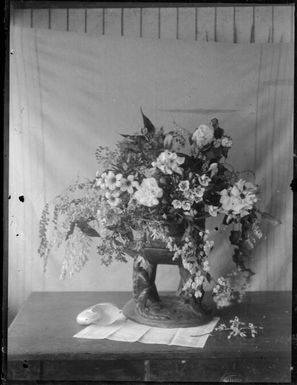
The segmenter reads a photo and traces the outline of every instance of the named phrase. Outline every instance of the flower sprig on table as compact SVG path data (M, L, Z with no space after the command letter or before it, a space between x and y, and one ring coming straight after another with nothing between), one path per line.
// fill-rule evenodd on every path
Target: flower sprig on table
M229 333L227 337L229 340L233 337L237 337L237 336L245 338L255 338L258 333L259 330L263 330L263 326L256 326L252 323L250 321L247 325L245 322L240 321L238 316L235 316L234 319L229 321L230 325L228 328L225 323L220 323L219 326L214 329L214 332L224 332L228 331ZM206 333L201 335L193 335L190 337L199 337L206 334L213 335L211 331L210 333Z
M256 241L262 237L260 225L262 219L269 218L267 214L261 213L256 206L258 198L258 186L244 179L225 162L232 144L232 140L219 125L218 119L212 119L209 125L203 124L190 133L175 127L172 131L165 134L163 128L156 128L142 112L143 126L139 134L132 135L122 134L122 139L113 150L102 146L97 149L96 155L100 168L93 180L82 183L78 181L55 199L52 210L46 205L40 224L40 235L41 241L39 251L45 262L55 246L60 246L65 240L65 252L61 274L62 278L81 269L87 261L90 248L90 239L97 239L97 251L103 263L109 265L113 260L126 261L128 249L141 256L141 250L146 246L159 242L171 252L174 260L178 259L189 273L189 277L181 291L182 296L199 298L203 296L203 286L205 281L214 282L213 297L219 308L240 300L253 273L245 264ZM233 275L216 279L210 274L209 256L214 245L210 237L209 230L205 228L205 218L223 215L223 226L233 226L229 239L234 248L233 259L237 268Z
M255 338L258 333L257 329L259 330L263 330L263 326L255 326L253 323L249 322L246 327L246 322L241 322L237 316L235 316L234 319L229 321L230 325L228 328L224 323L221 323L218 327L213 330L218 331L230 331L230 332L226 338L230 339L237 336L244 337L250 337Z

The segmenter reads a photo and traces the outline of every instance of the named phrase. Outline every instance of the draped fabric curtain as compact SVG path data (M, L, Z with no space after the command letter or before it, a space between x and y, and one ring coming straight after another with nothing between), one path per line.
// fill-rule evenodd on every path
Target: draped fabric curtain
M39 221L44 204L50 201L78 176L93 178L98 167L95 157L96 148L100 145L113 145L119 138L119 133L133 133L141 127L140 106L156 126L162 126L168 131L175 123L190 131L216 116L228 135L234 139L228 162L238 170L254 170L261 189L260 208L281 220L282 224L277 226L264 225L265 236L256 248L251 267L256 271L251 290L287 290L291 288L292 193L289 186L292 176L293 138L292 134L293 106L293 44L234 44L141 39L133 38L82 35L75 33L15 27L11 28L10 83L10 151L9 189L11 197L9 205L9 309L14 315L31 291L80 291L131 290L132 263L115 263L107 268L101 265L94 248L84 269L72 279L61 281L59 277L63 250L53 252L49 261L47 272L43 273L42 262L37 254ZM214 219L207 221L216 245L210 257L211 269L217 277L226 273L234 266L231 260L232 253L227 234L214 231L218 223ZM178 283L178 273L175 267L163 267L157 274L158 289L175 290Z

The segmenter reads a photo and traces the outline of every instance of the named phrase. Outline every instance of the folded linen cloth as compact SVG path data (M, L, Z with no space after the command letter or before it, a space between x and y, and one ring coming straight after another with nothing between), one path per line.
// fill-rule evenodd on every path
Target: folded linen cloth
M209 336L219 320L219 317L216 317L207 324L201 326L184 328L163 328L155 327L139 324L126 318L118 308L111 304L104 303L95 305L80 313L77 317L78 324L86 325L87 321L84 322L84 314L90 321L90 313L93 320L91 324L73 336L74 338L97 339L108 339L116 341L132 342L136 342L152 344L161 344L200 348L204 347Z

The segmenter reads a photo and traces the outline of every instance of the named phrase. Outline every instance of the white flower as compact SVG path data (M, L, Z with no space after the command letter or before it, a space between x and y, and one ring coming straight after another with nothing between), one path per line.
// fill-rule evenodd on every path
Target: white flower
M205 188L204 188L200 186L196 187L193 191L194 195L194 197L202 198L205 191Z
M203 285L204 280L204 276L202 275L201 274L199 270L199 272L200 274L196 275L194 280L196 285L196 287L198 287L202 285Z
M209 263L208 261L204 261L203 264L203 270L207 272L210 270Z
M216 303L218 309L219 309L230 306L230 300L228 296L224 293L218 293L220 294L216 294L213 298ZM229 335L228 338L230 338Z
M200 148L208 144L212 141L214 133L214 129L213 128L203 124L204 125L200 125L193 134L192 137L193 142L195 143L198 148Z
M108 200L112 195L110 191L106 191L105 194L105 196Z
M182 164L183 164L185 159L184 157L179 157L176 153L166 150L160 154L155 162L152 163L153 167L157 167L158 168L165 174L171 174L174 172L179 174L182 175L183 171L184 170L178 166Z
M112 190L111 195L114 197L119 197L121 194L121 189L119 188L115 188L117 189Z
M102 175L98 170L96 173L96 185L102 188L103 190L106 186L105 184L105 180L106 178L107 174L105 171Z
M195 274L196 273L195 264L190 262L185 261L187 260L182 259L182 263L184 268L190 272L191 274ZM190 287L191 287L192 283L191 277L186 283L187 286Z
M180 188L178 189L184 192L190 189L189 188L190 185L188 180L184 180L180 182L178 186Z
M197 298L202 297L202 293L199 289L195 291L194 296Z
M222 136L221 143L223 147L232 147L232 139L230 137L226 136L224 136L223 138Z
M222 277L221 277L217 279L218 284L222 286L226 286L226 282L224 278Z
M193 195L191 191L189 190L187 190L183 192L183 194L184 198L189 199L191 199L192 195Z
M121 181L121 189L122 191L126 191L130 194L133 194L134 190L135 187L136 189L139 185L138 182L134 180L134 176L133 175L129 175L125 180L124 177Z
M227 189L222 190L220 193L221 196L220 201L224 213L232 216L240 215L240 217L243 217L249 213L253 206L257 202L257 198L255 194L257 187L252 184L252 183L244 181L245 180L241 179L231 187Z
M214 241L212 241L206 240L204 245L203 247L204 253L208 256L210 252L214 245Z
M176 200L176 199L172 201L172 206L176 209L180 209L182 207L182 203L178 200Z
M105 184L103 179L102 178L98 178L96 181L96 184L98 187L105 188Z
M185 211L189 211L191 207L191 206L190 202L186 201L182 201L182 209Z
M134 196L138 202L139 203L145 206L152 207L152 206L156 206L159 202L158 198L161 198L163 195L163 190L159 187L155 178L145 178L142 182L137 191L135 192Z
M204 175L198 176L198 178L200 185L204 186L204 187L208 186L208 185L211 180L211 178L209 178L206 174L202 174Z
M121 184L122 174L119 174L115 175L113 171L109 171L105 179L105 186L111 190L117 189L116 188L121 186Z
M188 191L183 192L183 196L193 204L193 202L195 202L197 203L202 201L202 198L205 191L205 188L198 186L191 190L186 190Z
M149 169L145 167L144 166L142 172L145 177L148 178L153 177L156 171L155 167L149 168ZM142 170L142 167L141 168Z
M207 208L210 215L214 217L216 217L218 213L219 207L211 205L210 204Z
M112 206L117 206L121 203L121 199L115 196L111 195L108 200L109 204Z

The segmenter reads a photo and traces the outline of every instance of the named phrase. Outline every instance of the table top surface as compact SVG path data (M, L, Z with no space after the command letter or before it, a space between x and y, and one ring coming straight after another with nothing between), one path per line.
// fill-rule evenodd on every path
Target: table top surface
M243 303L218 311L222 322L227 323L237 315L241 321L263 327L263 333L255 338L243 338L239 337L227 339L227 332L217 332L209 337L203 349L190 348L155 344L131 343L107 340L93 340L72 338L74 334L85 328L76 323L76 315L91 305L103 302L109 302L121 308L131 297L131 293L123 292L33 292L28 299L8 329L8 360L29 359L67 359L105 358L103 357L116 358L120 356L139 358L161 357L172 358L202 356L210 358L219 358L226 355L236 358L259 355L290 355L291 347L291 292L248 292Z

